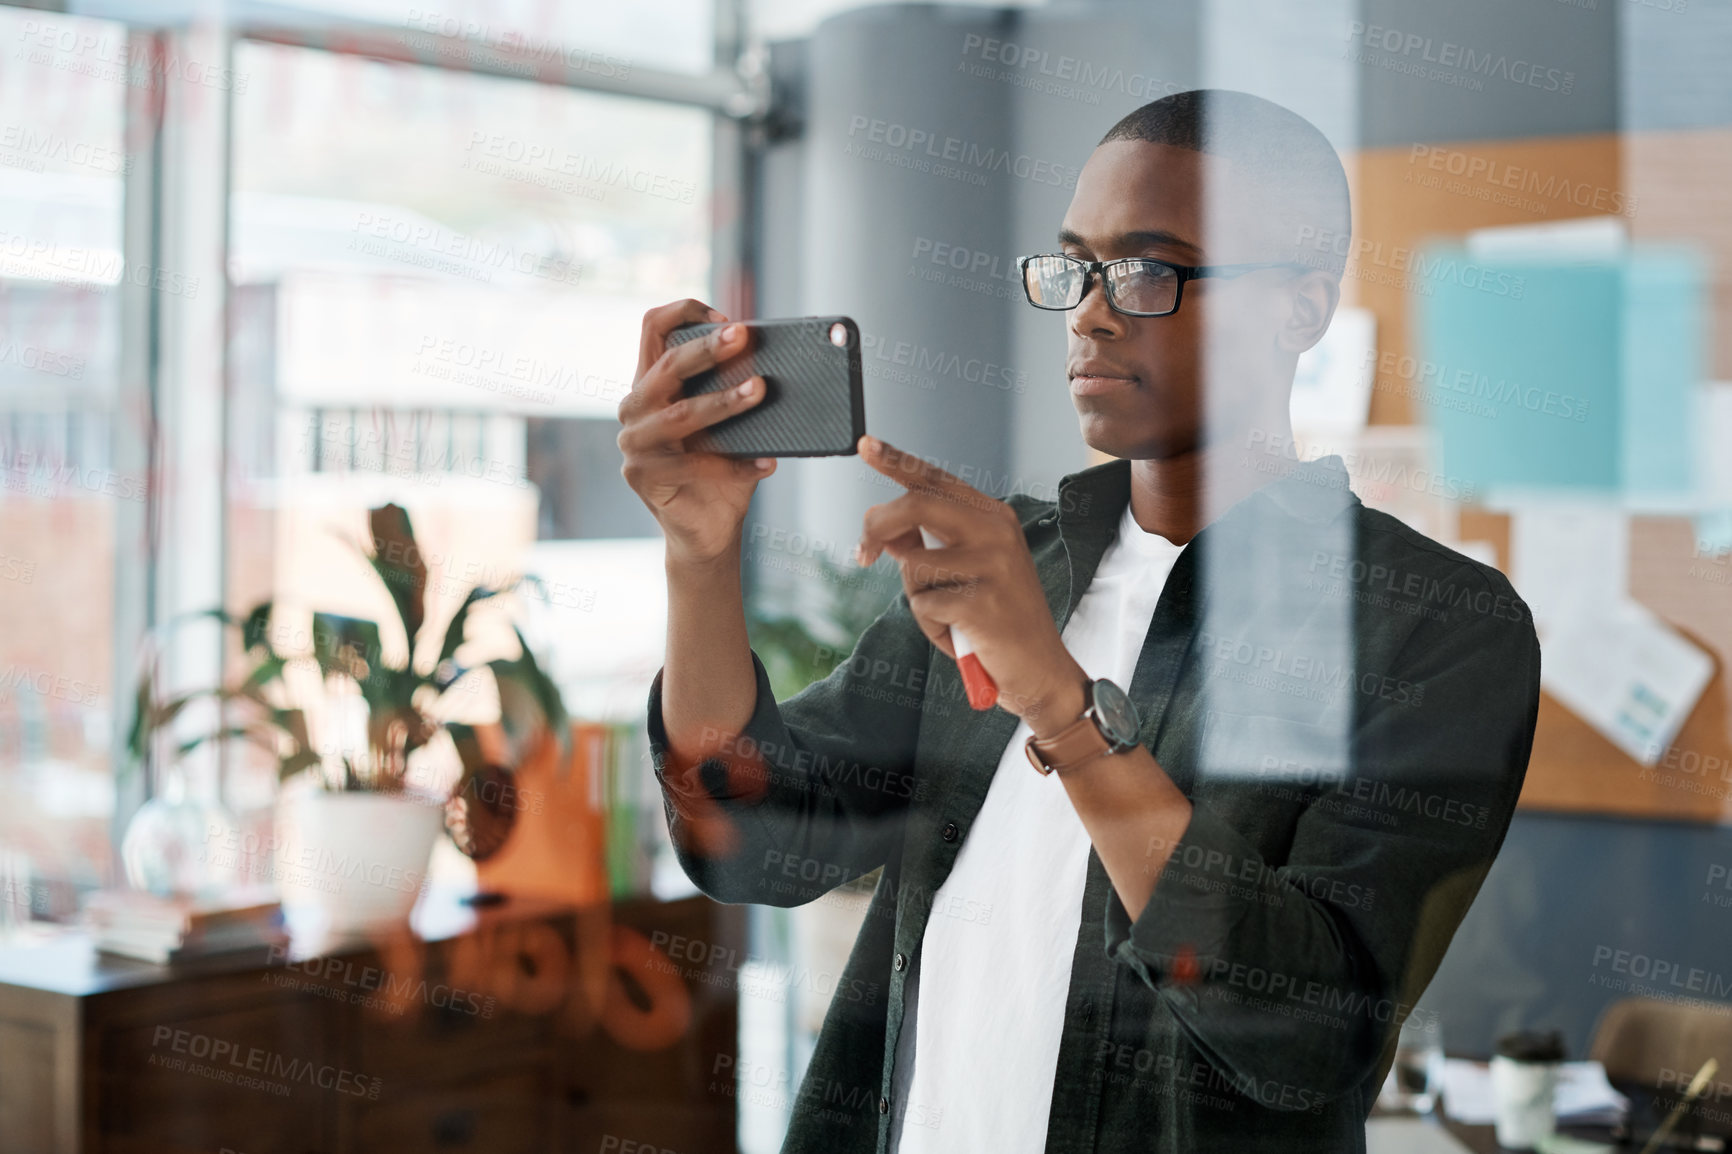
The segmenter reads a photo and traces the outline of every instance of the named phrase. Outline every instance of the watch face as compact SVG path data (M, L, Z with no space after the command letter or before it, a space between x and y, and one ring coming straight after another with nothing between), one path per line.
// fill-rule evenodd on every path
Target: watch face
M1121 748L1136 744L1140 720L1135 707L1126 694L1114 683L1106 679L1097 679L1092 684L1092 702L1098 726L1109 741Z

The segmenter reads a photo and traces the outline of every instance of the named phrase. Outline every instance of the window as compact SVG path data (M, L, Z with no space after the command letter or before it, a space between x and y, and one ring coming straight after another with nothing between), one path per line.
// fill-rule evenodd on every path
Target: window
M228 605L239 612L269 596L295 605L389 618L382 594L337 538L356 534L366 508L392 499L409 509L427 552L439 615L453 610L471 584L500 584L527 570L550 579L626 592L660 553L627 545L586 552L544 543L549 537L640 535L654 525L617 517L624 492L612 439L618 402L631 388L642 311L678 296L709 295L712 114L702 110L310 49L251 42L237 45L234 68L249 81L235 102L231 246L233 300ZM571 648L618 654L620 645L582 598L556 599L533 622ZM269 763L229 770L230 801L243 809L268 806L273 786ZM543 450L531 470L531 434Z
M128 41L124 26L0 7L0 38L7 62L0 70L0 384L0 617L7 625L0 633L0 845L7 857L6 917L65 915L74 907L75 890L105 881L112 867L109 826L115 794L111 748L115 715L127 699L126 672L113 667L116 564L131 550L145 496L143 477L114 469L111 454L119 371L123 183L133 161L123 137Z

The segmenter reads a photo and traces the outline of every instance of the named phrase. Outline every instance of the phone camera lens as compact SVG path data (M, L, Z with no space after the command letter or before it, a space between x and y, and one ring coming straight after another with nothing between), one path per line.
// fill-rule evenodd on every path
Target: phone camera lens
M831 343L838 348L846 348L849 340L849 333L846 325L840 322L836 322L829 328L829 338Z

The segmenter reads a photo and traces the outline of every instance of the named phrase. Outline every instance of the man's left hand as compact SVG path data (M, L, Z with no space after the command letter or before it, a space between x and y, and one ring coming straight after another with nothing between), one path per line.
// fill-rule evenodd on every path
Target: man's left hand
M1048 737L1083 714L1087 674L1066 649L1052 616L1017 514L1008 503L991 498L939 467L866 435L857 445L863 461L909 490L905 495L867 510L856 559L864 568L887 551L898 563L913 616L934 645L954 660L949 631L953 625L967 633L978 659L1000 688L998 705L1026 720L1037 737ZM925 548L919 530L922 525L946 543L942 549Z

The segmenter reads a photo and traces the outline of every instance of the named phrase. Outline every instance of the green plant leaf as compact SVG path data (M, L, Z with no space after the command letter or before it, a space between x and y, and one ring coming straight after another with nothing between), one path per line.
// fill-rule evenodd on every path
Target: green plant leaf
M794 695L811 683L828 675L840 654L836 647L827 645L814 636L802 620L794 617L775 617L750 620L748 630L751 645L764 665L777 699L783 700ZM826 651L833 655L827 664L821 657Z
M526 670L532 689L549 725L554 728L564 751L568 739L569 718L556 684L541 668L520 629L514 625L513 630L521 649L519 664Z
M389 713L415 710L414 695L424 680L413 672L382 665L370 665L364 678L358 679L357 683L370 710L375 713Z
M434 674L436 684L441 691L449 687L464 672L455 665L455 656L463 642L469 614L472 607L479 602L498 595L506 590L478 586L470 589L447 625ZM441 678L440 669L445 669L445 676Z
M813 584L819 592L819 605L812 619L788 614L779 606L766 606L767 594L761 593L748 604L748 635L752 648L764 664L778 700L793 696L807 685L828 675L852 650L862 633L901 592L899 575L889 565L863 570L845 568L824 555L815 558L821 574Z
M140 676L135 692L132 721L128 731L127 748L133 759L141 763L148 758L150 737L154 729L151 717L151 703L153 696L153 680L148 671Z
M313 616L313 642L314 656L324 674L340 673L361 679L382 663L382 647L377 623L368 620L316 612ZM364 670L357 669L356 659L367 666Z
M540 667L520 631L514 625L514 632L522 648L518 658L497 660L487 663L497 682L503 724L517 761L525 754L528 740L541 725L552 729L563 758L569 752L570 738L569 719L557 686Z
M306 751L310 749L311 741L304 711L298 708L277 710L275 720L289 735L299 750Z
M260 661L247 675L237 690L239 694L259 701L263 704L268 704L262 693L264 687L273 681L280 681L287 664L287 660L274 654Z
M210 698L220 701L226 697L226 691L220 689L206 688L190 691L155 705L150 712L150 729L154 731L170 724L192 703L203 698Z
M294 753L279 760L278 773L278 781L282 782L299 772L319 766L322 762L320 755L302 747Z
M390 594L406 633L412 665L418 636L424 622L427 585L427 568L415 539L407 510L393 503L371 510L368 518L374 548L369 560Z
M249 653L261 648L268 657L278 657L277 651L271 641L269 632L271 619L274 609L274 603L267 600L255 606L241 624L243 648Z
M158 627L165 636L172 633L181 626L201 619L212 619L224 624L238 626L242 623L222 608L208 608L200 610L190 610L176 615Z
M466 774L474 772L487 763L482 753L479 739L473 726L458 722L448 722L445 727L451 736Z
M272 731L253 725L225 726L209 733L200 734L177 745L177 755L184 756L210 741L222 742L232 738L243 738L256 742L274 756L280 756L280 751Z

